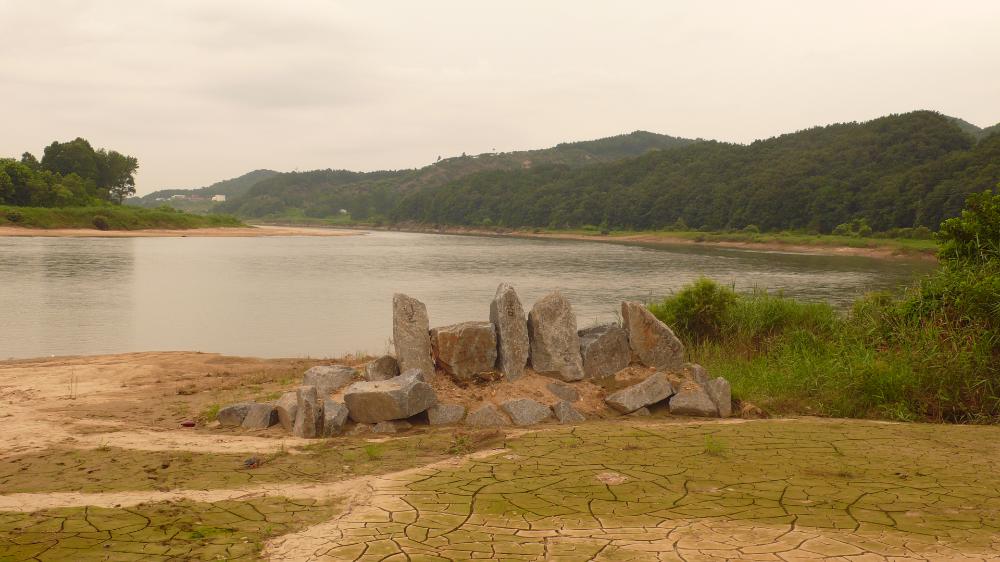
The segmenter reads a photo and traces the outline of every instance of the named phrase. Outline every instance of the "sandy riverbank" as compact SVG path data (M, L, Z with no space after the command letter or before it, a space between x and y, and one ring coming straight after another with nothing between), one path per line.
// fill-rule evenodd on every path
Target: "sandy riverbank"
M1 226L0 236L25 237L91 237L114 238L151 237L261 237L284 236L314 236L321 237L362 235L365 231L309 227L275 226L219 227L188 229L103 230L92 229L42 229Z

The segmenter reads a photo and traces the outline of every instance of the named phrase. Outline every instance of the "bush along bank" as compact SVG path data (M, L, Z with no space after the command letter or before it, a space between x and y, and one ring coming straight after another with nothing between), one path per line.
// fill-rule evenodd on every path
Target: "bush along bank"
M861 297L847 314L839 314L828 304L800 302L762 291L740 294L704 278L649 308L660 320L674 327L694 359L732 382L734 394L776 413L803 413L835 416L961 422L1000 422L1000 195L987 191L970 197L961 216L944 221L938 235L940 268L897 295L878 293Z
M226 215L210 215L204 216L188 214L166 207L151 209L106 204L82 207L52 207L54 208L0 206L0 226L48 229L64 228L70 229L123 230L162 229L188 229L218 227L233 227L246 226L241 221L234 217Z

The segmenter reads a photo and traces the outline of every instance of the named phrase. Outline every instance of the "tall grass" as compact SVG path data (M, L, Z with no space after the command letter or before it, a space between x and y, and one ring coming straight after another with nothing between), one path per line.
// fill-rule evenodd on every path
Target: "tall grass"
M705 278L660 302L650 305L650 310L686 340L692 360L702 363L714 374L726 377L732 383L734 395L776 413L795 413L851 417L968 422L1000 420L1000 314L993 314L1000 301L1000 281L996 271L960 274L961 279L987 279L975 285L977 291L961 286L947 267L898 297L878 293L859 300L850 312L840 313L828 304L802 302L761 291L738 294ZM942 287L948 287L950 296L942 297Z

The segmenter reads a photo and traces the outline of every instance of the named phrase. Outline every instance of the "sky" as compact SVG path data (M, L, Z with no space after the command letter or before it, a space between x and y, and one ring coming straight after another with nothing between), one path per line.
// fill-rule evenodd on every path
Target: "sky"
M48 143L82 136L95 144L139 157L138 194L169 187L200 187L262 167L283 171L328 168L367 170L419 167L445 156L550 147L560 142L598 138L641 129L676 136L746 142L828 123L862 120L919 109L933 109L983 127L1000 122L1000 1L696 1L389 1L53 0L0 0L0 100L4 108L0 129L0 156L39 155Z

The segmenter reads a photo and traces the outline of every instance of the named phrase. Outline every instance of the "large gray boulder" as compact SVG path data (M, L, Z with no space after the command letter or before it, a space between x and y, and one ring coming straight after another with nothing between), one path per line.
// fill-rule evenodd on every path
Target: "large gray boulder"
M621 306L623 326L627 334L630 347L632 352L642 364L653 368L671 371L679 370L684 362L684 348L682 344L669 327L654 316L643 304L636 302L623 302Z
M290 433L292 432L298 408L298 400L296 391L290 391L285 393L276 401L275 406L280 422L283 428Z
M367 381L376 381L387 380L400 374L399 364L395 358L389 355L384 355L372 361L366 365L364 376Z
M278 417L273 404L268 404L255 403L250 405L241 425L244 429L266 429L278 423Z
M528 359L530 350L526 316L521 303L513 287L506 283L501 283L498 287L494 298L490 306L490 320L495 328L498 348L497 363L497 368L505 377L510 382L523 376Z
M561 423L579 423L586 420L585 416L576 410L570 402L564 400L557 403L552 409L557 419Z
M400 370L404 371L413 368L421 369L428 376L433 376L434 368L429 330L429 321L426 306L421 302L404 294L394 294L393 299L393 341Z
M357 376L357 370L351 367L339 365L334 365L330 366L315 366L306 371L303 377L303 385L308 385L315 386L320 397L326 397L335 392L347 386L353 382Z
M506 412L515 425L521 426L537 424L552 417L552 411L550 407L528 398L521 398L507 401L501 404L501 408Z
M732 397L730 384L724 377L718 377L709 381L705 386L708 393L717 407L719 416L725 418L732 416Z
M329 437L341 434L347 421L349 414L348 408L342 403L341 403L328 398L324 400L323 414L322 435Z
M348 387L343 397L350 414L350 418L359 423L377 423L383 421L408 418L426 410L437 403L437 397L432 387L417 376L409 376L405 374L385 381L358 382Z
M692 383L686 383L670 398L669 405L669 411L673 415L715 417L718 416L718 408L707 392L702 386Z
M241 426L252 404L253 403L237 403L221 408L218 412L216 418L222 427L237 427Z
M684 363L683 368L692 380L703 386L707 385L709 381L707 370L701 365L693 363Z
M573 402L578 401L580 397L578 390L571 385L560 381L552 381L546 385L547 390L553 395L564 401Z
M581 356L582 356L584 373L587 378L601 378L611 376L629 365L631 353L626 332L616 324L605 324L592 327L579 331Z
M465 419L465 425L476 427L493 427L508 426L512 424L500 411L496 406L491 403L487 403L468 414Z
M461 421L465 414L466 408L459 404L437 404L427 410L429 425L444 425L455 424Z
M434 358L438 365L457 381L469 381L477 374L493 370L497 359L497 340L493 324L489 322L465 322L432 329L430 334Z
M317 438L323 434L323 403L320 399L317 387L310 385L304 385L296 388L297 398L297 412L292 432L293 436L304 438Z
M616 392L606 397L605 402L612 408L621 413L629 413L664 400L673 394L673 388L665 373L658 372L648 377L642 382Z
M582 361L580 354L580 340L577 332L576 319L569 302L561 293L556 292L548 295L536 302L528 316L528 330L530 342L530 360L535 371L541 374L556 377L564 381L581 380L584 376Z

